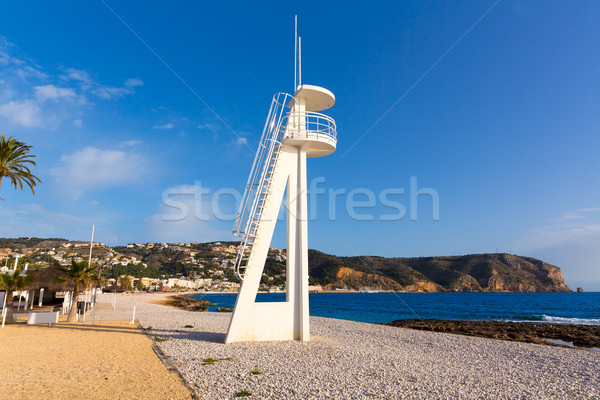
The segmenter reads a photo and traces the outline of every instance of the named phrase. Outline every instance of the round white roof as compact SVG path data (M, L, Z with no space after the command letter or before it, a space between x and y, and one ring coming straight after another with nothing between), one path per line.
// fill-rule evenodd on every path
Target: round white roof
M295 94L295 97L306 99L306 111L322 111L331 108L335 103L335 97L332 92L322 87L304 84L298 87Z

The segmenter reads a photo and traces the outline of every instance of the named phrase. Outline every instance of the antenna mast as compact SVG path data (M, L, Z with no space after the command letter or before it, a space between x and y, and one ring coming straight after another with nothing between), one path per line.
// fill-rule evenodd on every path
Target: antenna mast
M298 85L300 86L302 85L301 74L301 37L298 37Z
M298 44L297 23L297 15L295 15L295 44L294 65L294 89L293 93L295 93L297 88L297 77L298 57Z

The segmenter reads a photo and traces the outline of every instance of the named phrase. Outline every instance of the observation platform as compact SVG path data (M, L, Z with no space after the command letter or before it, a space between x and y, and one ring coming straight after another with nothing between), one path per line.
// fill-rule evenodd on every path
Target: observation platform
M322 87L311 85L300 85L296 91L290 112L285 117L287 122L282 125L282 143L305 149L307 157L321 157L331 154L335 151L337 143L337 131L335 121L332 117L318 112L331 108L335 103L335 97L332 92Z

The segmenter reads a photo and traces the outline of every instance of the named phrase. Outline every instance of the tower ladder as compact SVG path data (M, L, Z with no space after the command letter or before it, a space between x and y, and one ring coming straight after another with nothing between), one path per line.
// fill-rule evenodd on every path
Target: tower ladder
M290 108L293 103L293 97L285 93L278 93L273 98L258 148L236 219L233 233L242 239L238 247L236 259L234 265L234 272L237 278L243 281L245 273L253 253L254 246L260 236L260 228L264 210L271 191L271 185L279 157L281 146L282 125L287 115L286 108Z

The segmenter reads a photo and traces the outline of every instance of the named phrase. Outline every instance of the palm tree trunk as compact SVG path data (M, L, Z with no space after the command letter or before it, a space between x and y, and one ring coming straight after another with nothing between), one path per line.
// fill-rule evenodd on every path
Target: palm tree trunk
M79 294L79 283L80 282L76 281L75 282L73 293L73 300L71 309L68 317L67 322L76 322L77 309L77 305Z
M6 307L7 313L6 317L5 324L12 324L14 323L13 314L14 316L13 305L13 294L12 290L7 290L5 294L6 298ZM0 323L1 325L1 320Z

